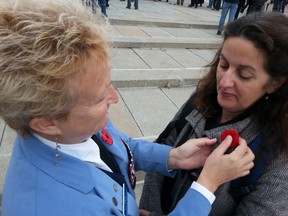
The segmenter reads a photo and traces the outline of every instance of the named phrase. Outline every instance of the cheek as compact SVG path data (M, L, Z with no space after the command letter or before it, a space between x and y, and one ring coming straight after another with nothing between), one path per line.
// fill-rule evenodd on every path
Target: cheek
M102 106L98 106L97 109L94 109L93 112L92 111L88 117L90 119L94 119L94 121L101 121L102 119L107 117L108 106L107 105L103 103L103 104L100 105Z
M96 132L94 131L98 131L104 128L107 123L108 119L106 113L99 111L92 114L91 112L89 116L87 116L86 120L83 121L83 124L87 126L86 127L89 132L91 131Z
M265 91L263 91L262 87L258 86L254 86L250 88L249 87L241 86L241 91L238 87L238 92L240 95L241 101L245 106L249 106L253 104L262 97L265 93Z
M219 84L220 83L223 76L223 72L222 74L220 70L219 71L217 67L216 78L216 83L218 88Z

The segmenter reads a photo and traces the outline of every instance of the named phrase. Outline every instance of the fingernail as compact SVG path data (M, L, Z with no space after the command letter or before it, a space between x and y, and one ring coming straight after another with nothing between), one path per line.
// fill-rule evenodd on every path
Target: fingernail
M225 138L229 140L227 141L232 140L232 136L230 135L229 135Z

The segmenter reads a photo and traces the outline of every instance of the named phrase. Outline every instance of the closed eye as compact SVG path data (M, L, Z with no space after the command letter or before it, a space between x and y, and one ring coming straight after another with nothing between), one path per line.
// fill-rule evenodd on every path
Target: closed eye
M221 64L219 65L220 67L221 68L223 69L226 70L230 67L226 64Z

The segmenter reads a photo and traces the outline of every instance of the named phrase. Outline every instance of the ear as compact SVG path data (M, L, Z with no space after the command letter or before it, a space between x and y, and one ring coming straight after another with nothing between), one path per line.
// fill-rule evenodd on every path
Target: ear
M277 90L278 88L282 86L282 85L286 80L286 78L282 77L281 78L277 78L273 80L272 81L269 85L267 91L268 94L270 94Z
M58 132L56 123L53 119L49 119L42 117L34 117L30 120L29 125L29 127L36 132L49 135L54 135L59 133L56 132Z

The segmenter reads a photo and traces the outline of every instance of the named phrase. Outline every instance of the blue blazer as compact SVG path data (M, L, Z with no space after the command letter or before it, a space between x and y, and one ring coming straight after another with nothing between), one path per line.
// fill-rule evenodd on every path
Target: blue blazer
M113 141L112 145L105 143L105 147L113 154L126 181L126 185L120 185L113 179L104 172L93 165L66 154L60 153L61 159L58 167L56 164L55 150L42 143L30 133L24 137L18 136L15 142L4 185L2 203L2 216L88 216L123 215L124 211L127 215L138 216L139 214L134 192L129 182L129 178L127 170L128 162L128 157L126 148L121 140L122 139L128 144L134 156L135 162L135 169L150 172L158 172L164 175L172 176L167 169L167 160L171 147L164 145L159 145L141 140L132 139L114 128L110 120L105 128L112 137ZM192 215L203 216L209 213L211 206L207 199L201 194L191 188L170 215ZM97 137L101 139L101 132L97 132Z

